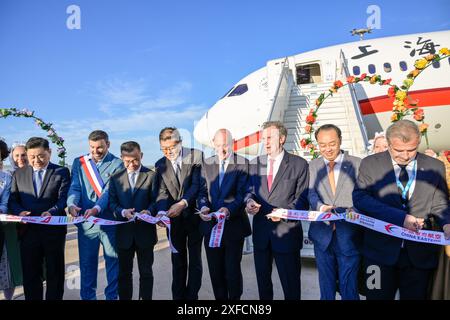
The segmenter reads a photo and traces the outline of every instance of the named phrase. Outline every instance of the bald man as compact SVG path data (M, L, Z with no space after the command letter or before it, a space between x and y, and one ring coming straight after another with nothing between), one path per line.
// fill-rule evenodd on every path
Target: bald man
M242 250L245 237L251 234L249 219L244 209L244 200L248 179L248 160L232 152L232 145L233 141L231 133L225 129L219 129L212 140L216 155L205 160L202 166L200 188L198 204L201 209L200 218L201 218L200 229L204 237L204 242L211 280L216 300L239 300L243 291L243 284L241 268ZM217 218L211 217L211 212L221 212L226 216L220 246L216 247L210 247L210 240L213 228L218 224Z

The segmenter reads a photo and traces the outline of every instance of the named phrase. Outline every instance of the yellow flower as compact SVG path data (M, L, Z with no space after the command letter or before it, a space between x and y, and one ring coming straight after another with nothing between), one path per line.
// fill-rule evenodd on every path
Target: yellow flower
M450 55L450 50L447 48L445 47L441 49L440 48L439 53L442 55Z
M397 91L395 96L397 100L403 101L406 98L407 94L405 91L399 90Z
M417 69L421 70L421 69L425 68L428 63L429 62L425 59L419 59L418 61L417 59L414 65Z
M391 115L391 122L395 122L395 121L399 120L397 113L395 113Z
M409 79L404 80L403 84L408 88L410 88L414 82L414 80L409 78Z
M403 101L397 100L395 100L393 104L394 105L393 110L395 111L402 112L406 110L406 108Z
M371 77L369 82L371 83L369 84L375 84L377 81L377 76L375 75Z
M419 125L419 129L421 133L425 133L426 132L429 125L425 123L423 123Z

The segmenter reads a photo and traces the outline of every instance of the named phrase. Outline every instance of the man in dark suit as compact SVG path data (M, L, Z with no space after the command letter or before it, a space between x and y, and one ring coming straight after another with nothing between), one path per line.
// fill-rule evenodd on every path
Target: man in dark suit
M178 253L172 253L172 294L174 300L197 300L202 278L201 244L202 238L199 228L200 218L195 214L200 182L201 166L203 159L203 153L195 149L183 148L180 134L176 128L169 127L162 129L159 136L160 146L164 156L155 163L158 175L158 181L162 184L161 188L168 188L168 207L167 216L171 218L171 241ZM158 206L158 210L162 210L163 206Z
M70 186L70 174L67 168L50 163L51 152L47 139L32 137L26 144L26 149L28 160L30 165L15 171L13 179L9 205L10 210L13 214L21 216L64 216L68 190ZM34 224L26 224L22 233L20 241L24 291L26 300L43 300L43 285L42 281L44 260L46 267L46 300L62 300L64 291L65 262L64 255L65 239L67 230L67 226L50 226Z
M164 191L159 193L155 172L143 166L142 161L143 154L139 144L133 141L121 144L121 157L125 168L112 176L110 181L109 196L110 206L117 221L134 220L136 212L156 216L155 207L157 201L163 201L167 196ZM132 276L134 255L137 254L138 265L140 277L139 282L139 298L146 300L152 300L153 278L152 266L154 259L153 249L157 241L156 226L137 219L129 223L118 225L116 231L116 240L119 264L118 285L119 300L131 300L133 292Z
M244 209L244 197L246 192L248 177L248 160L232 152L233 139L231 133L225 129L219 129L214 136L213 143L216 155L205 160L202 166L201 185L198 203L201 210L200 217L203 221L199 225L204 238L204 243L214 295L217 300L239 300L243 291L243 282L241 268L242 251L245 237L251 234L249 219ZM219 212L225 215L225 219L220 247L210 247L210 239L213 229L219 222L209 214L213 212Z
M271 278L273 258L275 259L285 298L290 301L300 299L300 273L301 269L300 256L303 240L302 228L300 221L284 222L268 220L266 216L277 208L305 210L309 209L308 196L308 183L309 179L307 162L300 157L286 152L283 148L287 135L287 130L281 122L265 122L263 126L262 139L267 155L259 156L250 162L250 176L249 191L245 199L247 213L253 214L253 233L254 257L260 300L273 300L273 287Z
M448 191L445 179L445 168L441 161L417 152L421 136L417 125L408 120L400 120L387 129L386 136L389 147L387 151L372 155L362 160L356 185L353 195L354 207L369 216L414 231L429 229L434 225L443 229L447 238L450 236L450 215L448 203ZM369 229L364 229L363 253L364 257L364 270L366 274L366 299L394 299L397 289L400 291L400 299L426 299L428 286L433 270L437 266L440 247L436 245L420 243L389 236Z
M360 262L360 250L362 242L362 229L358 226L342 220L330 222L311 222L309 230L309 238L314 242L314 250L319 277L321 300L335 300L338 282L340 294L343 300L358 300L358 274ZM311 209L315 211L345 213L348 208L353 208L352 195L361 158L351 156L341 150L342 133L340 129L332 124L326 124L317 129L315 136L321 154L321 158L313 159L309 164L309 200Z

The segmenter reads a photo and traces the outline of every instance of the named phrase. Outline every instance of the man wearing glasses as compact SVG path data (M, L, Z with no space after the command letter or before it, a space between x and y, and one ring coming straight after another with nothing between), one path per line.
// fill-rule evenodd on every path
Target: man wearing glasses
M164 155L155 165L161 184L160 188L168 188L168 208L167 215L171 221L170 239L175 250L172 251L172 294L174 300L197 300L199 290L201 286L202 271L201 250L202 237L199 228L200 218L194 212L200 184L201 164L203 160L203 153L195 149L183 148L179 131L173 127L168 127L161 130L159 137L161 150Z

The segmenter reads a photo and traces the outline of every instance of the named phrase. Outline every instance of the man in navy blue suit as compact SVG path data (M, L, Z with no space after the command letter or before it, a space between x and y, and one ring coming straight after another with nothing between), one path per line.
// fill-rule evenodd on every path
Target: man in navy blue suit
M362 243L362 231L359 226L340 220L332 222L312 222L309 229L309 238L314 242L314 250L319 277L321 300L335 300L337 286L339 282L339 291L343 300L358 300L358 274L360 258L360 247ZM352 195L361 159L349 155L340 150L342 139L341 131L337 126L330 124L325 124L316 131L315 135L322 157L312 160L309 164L309 198L311 209L315 211L344 213L347 209L353 207Z
M253 215L253 237L255 266L260 300L273 300L273 286L271 278L273 260L275 260L286 300L300 300L300 273L301 269L300 258L300 251L303 241L303 233L300 221L271 221L265 216L277 208L305 210L309 209L308 197L308 186L309 178L307 161L302 158L286 152L283 148L287 135L287 130L280 121L263 123L262 138L266 154L253 159L250 164L250 179L248 191L245 200L247 212Z
M202 166L201 175L201 185L199 194L198 205L201 209L200 218L201 218L200 229L204 237L204 243L214 295L217 300L239 300L243 291L243 282L241 268L242 250L245 237L251 234L249 219L244 209L244 199L248 178L248 160L232 152L233 139L231 133L225 129L219 129L214 136L213 143L216 155L205 160ZM213 212L220 212L226 217L223 226L223 233L220 246L216 247L210 247L210 240L213 228L218 225L218 220L209 214Z

